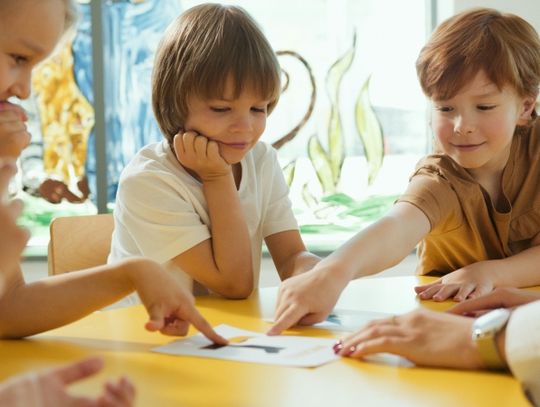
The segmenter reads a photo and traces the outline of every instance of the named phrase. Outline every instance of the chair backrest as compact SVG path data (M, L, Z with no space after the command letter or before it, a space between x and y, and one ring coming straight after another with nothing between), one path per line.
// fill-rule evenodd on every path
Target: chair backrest
M74 271L105 264L110 250L114 222L112 214L102 214L98 215L62 217L56 218L50 223L50 240L48 250L48 265L49 275L59 274Z

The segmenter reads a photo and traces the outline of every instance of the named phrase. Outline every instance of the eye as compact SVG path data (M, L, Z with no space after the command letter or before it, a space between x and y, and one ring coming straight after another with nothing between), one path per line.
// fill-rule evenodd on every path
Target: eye
M494 109L497 106L495 105L478 105L477 108L478 109L482 111L486 111Z
M444 113L449 112L450 112L454 109L448 106L435 106L435 108L436 110Z
M14 54L10 56L14 61L16 65L21 65L26 63L27 61L28 63L28 58L24 56L15 54Z
M214 112L218 113L222 113L226 112L230 110L230 108L226 107L210 107L210 109Z
M267 111L267 106L263 106L265 107L253 107L250 109L254 112L259 113L266 113Z

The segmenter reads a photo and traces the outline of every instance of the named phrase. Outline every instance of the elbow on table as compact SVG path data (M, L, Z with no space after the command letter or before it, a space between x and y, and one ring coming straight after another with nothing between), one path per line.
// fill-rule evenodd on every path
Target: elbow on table
M18 333L13 331L13 329L2 322L0 322L0 340L6 340L21 339L25 337L25 336L29 336L31 334L24 334Z
M216 290L219 294L228 299L237 299L239 300L248 298L250 296L254 289L253 279L250 279L250 281L234 281L225 283L219 290Z

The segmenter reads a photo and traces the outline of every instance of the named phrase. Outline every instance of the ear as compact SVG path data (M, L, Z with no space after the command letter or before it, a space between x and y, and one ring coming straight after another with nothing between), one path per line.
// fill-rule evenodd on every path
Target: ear
M536 106L536 101L539 93L534 93L536 94L525 97L522 101L521 108L521 112L518 120L518 124L527 124L531 118L532 113Z

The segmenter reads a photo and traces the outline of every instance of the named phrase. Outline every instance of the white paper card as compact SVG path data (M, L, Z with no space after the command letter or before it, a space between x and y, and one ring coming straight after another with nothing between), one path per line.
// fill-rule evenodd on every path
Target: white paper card
M328 329L336 331L353 332L357 331L371 321L381 319L390 318L392 314L380 312L348 310L344 309L335 309L325 320L312 326L316 328Z
M214 328L216 332L234 343L224 346L212 344L207 338L200 334L184 339L178 340L163 346L152 349L152 351L169 354L204 357L256 363L300 367L316 367L338 359L331 348L336 340L330 339L294 336L268 336L261 333L239 329L228 325L220 325Z
M368 323L373 320L389 318L394 314L370 311L363 311L343 309L334 309L328 316L325 321L310 326L310 328L317 328L343 332L355 332L357 331ZM265 318L264 320L270 323L274 323L274 320L270 318Z

